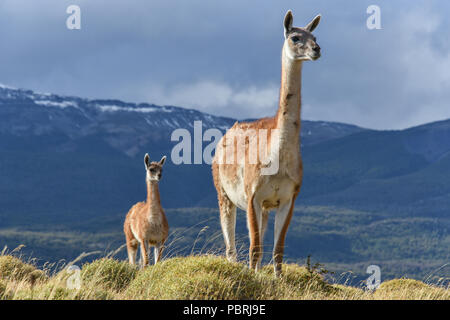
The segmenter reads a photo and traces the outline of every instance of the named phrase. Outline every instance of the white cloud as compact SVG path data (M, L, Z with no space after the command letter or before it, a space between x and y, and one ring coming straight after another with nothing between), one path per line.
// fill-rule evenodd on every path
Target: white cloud
M217 115L225 116L242 119L247 118L265 116L274 114L277 106L279 88L274 85L269 85L261 87L252 86L243 88L234 88L228 84L222 82L212 81L201 81L189 84L179 84L164 88L160 86L152 86L146 88L147 94L147 100L154 104L180 106L192 108Z
M400 58L401 67L405 73L405 85L411 89L421 91L425 93L443 93L449 89L450 81L450 52L440 52L433 43L433 36L440 34L443 30L440 29L441 23L441 17L437 13L427 10L419 9L408 12L402 15L397 26L401 34L398 39L402 52Z
M398 45L401 50L398 61L398 73L402 75L402 80L398 85L398 93L404 97L404 102L401 107L404 113L403 119L398 119L402 127L417 125L422 123L450 118L450 52L436 45L434 41L436 37L440 38L444 35L442 14L426 8L416 8L402 14L396 26L399 32Z

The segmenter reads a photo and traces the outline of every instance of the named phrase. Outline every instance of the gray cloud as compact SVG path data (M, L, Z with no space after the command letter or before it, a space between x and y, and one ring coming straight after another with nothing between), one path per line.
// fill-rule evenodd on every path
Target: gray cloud
M0 82L41 91L95 98L115 98L131 101L185 106L220 115L244 118L270 115L275 112L280 78L280 53L283 40L282 20L287 8L294 10L294 25L304 25L319 12L324 16L315 34L323 50L323 57L316 62L305 63L303 86L303 118L353 123L371 128L396 129L450 117L450 62L449 23L444 17L450 6L446 1L379 1L383 30L366 29L366 7L374 1L268 1L209 1L203 0L171 1L43 0L1 0L0 5L0 38L2 42L0 53ZM82 30L70 31L65 28L66 8L72 4L80 5L82 12Z

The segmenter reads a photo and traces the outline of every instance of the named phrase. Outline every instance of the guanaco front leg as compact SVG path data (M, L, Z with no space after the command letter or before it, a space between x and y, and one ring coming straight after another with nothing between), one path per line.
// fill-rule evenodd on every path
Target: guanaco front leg
M159 262L162 256L163 248L164 250L164 246L163 244L159 244L154 247L155 264Z
M293 212L296 195L289 201L281 205L277 211L275 217L274 243L273 253L274 271L276 276L279 277L281 276L282 268L282 263L284 252L284 247L286 234Z
M260 206L255 204L254 197L249 197L250 199L248 203L247 215L249 231L250 241L249 260L250 268L258 271L258 262L260 258L262 249L261 244L260 230L259 227L262 221L262 211Z

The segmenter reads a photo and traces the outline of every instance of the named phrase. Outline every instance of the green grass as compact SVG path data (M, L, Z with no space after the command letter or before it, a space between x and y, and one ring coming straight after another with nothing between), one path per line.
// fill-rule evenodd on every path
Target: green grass
M124 261L108 258L103 258L83 265L80 272L81 286L77 289L70 289L67 284L71 275L65 269L48 276L49 271L39 270L30 264L8 255L0 256L0 299L50 299L54 300L67 299L71 300L124 299L139 300L143 299L160 300L188 299L197 300L221 300L225 299L248 300L268 300L339 299L343 300L358 299L450 299L449 288L438 287L410 279L396 279L385 282L374 292L348 286L327 283L320 274L313 269L295 264L283 264L283 278L275 278L272 265L267 265L259 272L252 271L244 263L231 263L220 256L208 254L183 257L176 257L164 260L156 265L152 265L140 270ZM42 275L32 281L30 275L37 272Z

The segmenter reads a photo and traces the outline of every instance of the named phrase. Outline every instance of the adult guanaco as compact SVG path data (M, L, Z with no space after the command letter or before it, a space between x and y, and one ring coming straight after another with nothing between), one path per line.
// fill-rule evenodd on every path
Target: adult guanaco
M318 26L321 16L317 16L305 27L293 27L293 15L289 9L284 18L284 43L282 51L281 85L278 111L274 117L261 119L253 122L236 123L217 144L216 153L212 165L213 177L218 196L221 224L225 242L227 258L231 261L236 261L235 231L236 217L236 207L246 211L250 239L249 262L251 269L259 270L261 264L263 237L267 226L268 214L271 210L276 210L273 258L275 275L280 276L284 249L285 237L293 212L295 200L300 190L303 172L300 151L301 99L301 77L302 65L304 61L317 60L321 55L320 48L312 31ZM269 174L261 173L269 164L278 166L276 171ZM249 160L249 156L265 154L268 158L264 163L259 156L252 164ZM268 134L267 143L261 146L260 131ZM239 147L245 148L239 157ZM228 161L229 154L234 161Z

